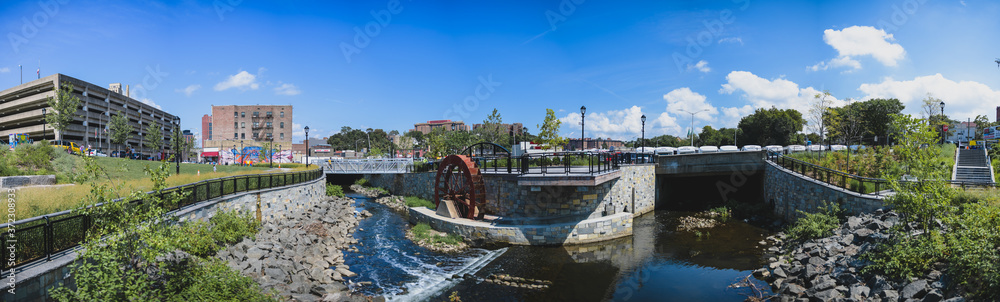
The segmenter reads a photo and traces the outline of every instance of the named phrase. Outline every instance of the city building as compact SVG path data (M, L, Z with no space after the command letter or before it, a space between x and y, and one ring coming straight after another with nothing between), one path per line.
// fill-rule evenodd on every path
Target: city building
M223 106L212 106L212 115L202 117L203 141L202 146L206 148L221 148L226 149L235 146L261 146L265 143L282 144L286 147L291 145L293 129L293 109L291 105L227 105Z
M415 129L411 129L411 131L419 131L425 134L429 134L433 129L438 128L442 128L446 131L470 131L469 126L462 121L442 120L433 120L424 123L420 123L414 124Z
M111 84L106 88L62 74L55 74L0 91L0 138L6 138L11 134L28 134L32 141L61 139L70 141L85 147L102 150L107 153L112 150L130 148L136 152L149 156L154 156L161 152L170 152L173 148L169 143L169 138L173 131L179 127L175 123L175 116L155 107L130 97L129 86L123 91L120 83ZM52 127L44 122L43 116L53 110L47 103L48 98L56 98L58 89L71 84L74 88L73 94L80 100L80 105L69 126L62 132L55 131ZM123 145L112 144L110 138L110 118L120 112L127 117L133 129L132 134ZM162 150L150 150L143 143L150 139L163 140ZM145 135L147 130L152 125L161 129L162 137L152 138Z
M577 138L576 139L570 138L564 148L566 150L575 150L598 149L607 149L613 147L616 149L624 148L624 142L618 140L606 139L598 139L584 138L581 144L581 139Z
M960 123L949 126L949 133L946 140L956 142L967 142L975 138L977 129L976 127L976 123L972 122L960 122Z
M499 128L503 130L505 133L509 133L511 130L512 125L513 127L513 131L514 133L521 134L523 130L523 124L521 123L514 123L512 124L499 124ZM486 125L482 124L474 124L472 128L474 130L476 130L484 127Z

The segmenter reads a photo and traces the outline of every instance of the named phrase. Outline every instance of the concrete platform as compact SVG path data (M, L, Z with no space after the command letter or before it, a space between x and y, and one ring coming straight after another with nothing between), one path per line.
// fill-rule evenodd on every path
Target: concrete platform
M543 224L523 224L513 225L496 223L497 218L488 216L486 220L473 220L462 218L450 218L437 215L434 211L425 207L409 208L409 219L411 224L422 223L427 223L437 230L461 235L466 238L483 244L504 243L518 245L569 245L595 242L628 236L632 234L633 213L619 213L597 218L561 222L550 220Z

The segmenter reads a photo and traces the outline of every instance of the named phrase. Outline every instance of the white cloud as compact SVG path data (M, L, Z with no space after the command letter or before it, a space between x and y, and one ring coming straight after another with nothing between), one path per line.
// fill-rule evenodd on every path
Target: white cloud
M1 68L0 69L0 73L6 73L10 71L11 70L7 67L3 67Z
M162 107L154 102L150 99L146 98L141 98L143 99L139 99L139 101L145 104L160 110L162 110Z
M585 122L586 136L593 138L601 137L625 140L629 140L640 135L642 128L641 116L643 115L642 108L638 106L633 106L627 109L602 112L587 113ZM562 122L563 136L575 137L579 137L580 124L581 120L581 114L574 112L560 119ZM648 135L652 129L651 123L647 117L646 131Z
M276 95L285 95L292 96L300 94L301 92L295 85L287 83L284 83L274 89Z
M781 78L771 80L765 79L746 71L733 71L727 77L727 83L722 85L719 93L727 94L740 93L755 108L764 108L773 107L784 109L795 109L801 112L803 116L807 116L809 106L814 100L816 95L823 92L811 87L801 88L794 82ZM831 106L841 106L843 101L833 98Z
M226 80L215 85L214 89L217 91L223 91L232 88L238 88L241 90L246 90L248 89L255 90L259 88L259 85L256 81L256 76L245 71L241 71L234 75L229 76ZM260 71L264 70L262 67Z
M717 44L728 43L732 43L736 44L737 43L741 45L744 45L743 41L741 37L728 37L730 38L725 38L718 40Z
M706 73L710 72L711 70L709 66L708 68L708 62L704 60L700 60L700 61L693 65L688 63L687 70L692 70L696 69L701 72Z
M182 93L189 97L197 90L201 88L201 85L195 84L191 85L190 85L183 89L177 89L174 91Z
M897 98L906 106L904 113L919 115L922 102L929 94L945 102L945 114L954 119L961 120L968 118L974 118L978 115L985 115L992 118L995 112L995 108L1000 98L1000 91L995 90L984 84L973 81L952 81L939 74L917 77L912 80L898 81L886 77L881 83L861 84L858 90L866 94L864 100L875 98Z
M707 98L703 95L692 91L687 87L683 87L671 91L662 97L667 103L666 111L677 115L690 116L690 113L695 113L693 117L700 120L709 121L714 120L713 116L719 113L718 109L707 102Z
M896 43L891 43L894 39L893 35L870 26L852 26L841 30L828 29L824 31L824 41L838 51L838 57L832 59L828 62L821 62L809 68L814 71L827 69L831 67L851 67L855 69L861 68L860 62L853 58L860 56L870 56L886 66L896 66L899 60L905 59L906 53L902 46Z

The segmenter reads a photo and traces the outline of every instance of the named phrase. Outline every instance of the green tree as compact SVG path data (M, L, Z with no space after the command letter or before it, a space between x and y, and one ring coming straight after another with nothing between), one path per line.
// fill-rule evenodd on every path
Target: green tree
M793 134L801 131L805 122L799 112L793 109L778 109L773 107L769 109L759 108L752 114L742 118L738 127L741 131L738 136L740 142L746 144L769 145L788 145L793 139Z
M829 91L826 90L814 96L814 101L811 105L809 111L809 119L808 124L813 128L814 132L819 134L820 139L813 142L819 144L825 144L826 125L825 120L829 110L832 100L832 96Z
M446 141L447 140L446 136L447 134L444 128L437 127L432 129L430 133L426 137L427 144L429 149L428 153L432 157L442 157L446 154L447 150Z
M983 129L994 126L994 124L990 122L988 117L984 115L977 115L973 122L976 128L975 133L975 139L979 140L983 139Z
M506 147L510 147L510 142L509 129L502 127L502 118L495 107L492 112L483 123L481 127L474 130L474 134L480 137L483 142L495 143Z
M150 149L155 150L159 153L162 149L163 141L164 136L160 126L156 123L152 123L147 126L146 131L146 136L148 139L143 142L146 147Z
M62 134L74 119L81 103L78 97L73 94L74 88L72 84L61 85L57 93L57 98L47 97L47 105L54 109L46 114L45 120L52 128L56 130L56 139L62 139Z
M554 111L551 109L546 109L546 116L541 125L536 125L539 129L539 133L538 137L543 149L551 149L566 144L566 139L559 136L559 130L562 122L556 117Z
M110 133L111 142L115 144L122 145L126 143L131 137L134 129L129 123L128 119L124 113L119 110L115 115L111 117L110 123L110 127L111 135Z

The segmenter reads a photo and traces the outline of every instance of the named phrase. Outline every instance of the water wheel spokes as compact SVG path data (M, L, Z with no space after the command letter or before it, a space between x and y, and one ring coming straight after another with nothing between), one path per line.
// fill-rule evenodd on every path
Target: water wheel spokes
M485 204L485 187L479 170L469 157L462 155L450 155L441 161L435 180L435 205L440 206L441 201L446 199L453 201L461 217L474 219L481 216L481 205Z

